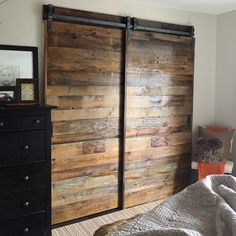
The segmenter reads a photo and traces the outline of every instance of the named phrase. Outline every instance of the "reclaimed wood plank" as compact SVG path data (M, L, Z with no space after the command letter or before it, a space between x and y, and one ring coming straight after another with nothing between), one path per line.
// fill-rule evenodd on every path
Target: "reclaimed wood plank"
M47 87L47 95L50 96L104 96L119 95L120 93L120 86L97 86L91 85L90 87L89 83L87 86L71 86L67 85L55 86L57 85Z
M103 27L91 26L86 25L86 28L84 25L59 22L54 22L52 31L50 32L48 42L48 46L64 47L71 48L93 49L116 51L121 51L123 44L124 32L121 30L109 28L104 29Z
M170 164L170 165L178 163L178 167L182 169L183 168L189 168L191 164L190 154L180 154L182 155L167 156L164 158L159 158L147 160L148 159L139 160L132 162L126 162L125 166L125 170L129 171L132 170L144 168L153 167L153 168L158 167L163 167L163 165L165 170L165 166Z
M66 158L65 156L54 156L54 152L52 152L53 156L52 167L52 172L60 171L85 167L89 167L93 168L93 166L99 165L103 166L102 165L110 163L118 163L118 156L119 156L117 152L115 152L109 153L111 152L97 153L79 155L75 155L71 157Z
M63 206L55 207L52 208L52 224L56 224L62 222L75 219L81 217L86 216L97 213L116 208L118 204L118 199L117 194L106 194L108 195L101 198L95 198L89 201L72 203L73 204L68 204Z
M89 119L95 119L111 117L114 118L118 118L119 116L119 108L117 107L113 107L111 108L104 108L86 109L66 110L58 110L60 109L54 110L52 112L52 121L68 121L72 120Z
M120 127L119 118L102 118L100 119L91 119L63 121L54 122L53 125L53 134L54 134L52 138L53 143L73 142L82 141L94 140L99 139L119 137L120 135Z
M187 105L189 101L192 101L192 97L188 96L180 95L175 96L173 95L171 96L129 96L127 99L127 108L147 107L154 107L173 106L182 106Z
M132 152L126 152L126 161L129 162L140 160L150 160L162 158L170 156L185 154L187 154L191 153L191 145L189 144L180 144L182 145L168 146L164 146L153 148L149 148L145 150L141 150Z
M183 106L164 107L157 107L145 108L147 107L141 108L130 108L127 112L127 117L133 118L138 117L145 117L162 116L181 115L188 115L192 114L192 103L187 104L189 105Z
M90 108L115 107L119 107L120 99L118 95L110 96L97 95L93 96L48 96L47 98L47 102L52 105L56 106L60 109L83 109Z
M192 86L167 86L165 87L158 87L154 88L150 87L151 88L145 87L127 87L127 92L128 96L150 96L173 95L192 95Z
M91 201L95 199L93 198L103 198L108 196L106 195L112 195L114 196L117 191L117 185L111 185L107 186L97 187L93 188L84 190L77 189L77 190L72 192L68 192L64 193L63 190L61 193L60 190L54 189L52 196L53 204L53 208L55 208L66 205L75 203L82 202Z
M134 72L129 72L128 75L127 82L127 86L130 87L147 87L147 88L171 86L192 86L193 82L193 76L191 75L179 75L167 73L145 72L138 72L140 73Z
M153 136L151 139L151 145L152 147L169 146L183 144L187 143L191 143L192 137L192 132L178 132L176 133L171 133L173 134L162 136L164 135Z
M69 85L74 86L91 86L91 88L86 88L90 90L94 88L95 92L96 91L100 88L94 87L97 86L120 86L121 84L122 73L117 71L111 72L105 71L107 72L101 71L98 72L94 71L75 71L55 70L50 70L47 75L48 79L48 85L51 86L65 86ZM63 91L64 92L60 95L64 94L69 95Z
M93 73L105 72L116 72L120 73L121 71L121 62L113 61L109 61L109 63L105 63L104 61L100 60L88 60L84 61L79 59L75 60L70 59L66 57L63 61L59 58L52 55L51 58L49 57L48 70L69 71L76 71L86 72L93 71ZM61 57L64 55L58 55Z
M71 166L66 169L59 170L57 171L53 170L52 181L53 182L74 178L76 177L89 175L90 176L98 176L111 175L117 173L118 169L118 163L114 163L108 163L102 164L102 168L98 165L89 166L81 167Z
M78 189L83 190L94 188L96 188L104 186L117 185L117 179L116 174L112 175L102 176L97 177L87 176L77 177L69 179L58 181L52 184L52 191L55 192L59 191L65 193L71 193L75 191L78 191Z

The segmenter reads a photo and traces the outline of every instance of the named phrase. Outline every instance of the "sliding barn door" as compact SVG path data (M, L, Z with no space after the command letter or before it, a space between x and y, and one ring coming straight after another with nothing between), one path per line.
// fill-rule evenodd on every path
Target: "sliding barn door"
M127 75L126 120L125 161L125 171L124 175L125 191L124 206L128 207L159 199L164 198L185 187L189 179L189 175L191 155L191 127L193 80L194 40L193 38L182 37L149 32L131 31L130 39L128 45Z
M122 51L123 34L121 30L101 27L59 22L53 22L49 33L46 26L46 75L46 103L59 107L52 112L53 125L52 152L52 220L53 224L59 223L104 211L118 207L118 165L120 150L120 105L121 97L120 92L123 68Z

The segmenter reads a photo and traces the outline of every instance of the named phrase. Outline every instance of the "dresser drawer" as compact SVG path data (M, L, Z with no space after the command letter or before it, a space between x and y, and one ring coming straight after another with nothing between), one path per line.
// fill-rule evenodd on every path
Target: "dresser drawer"
M49 177L50 167L49 162L47 163L43 162L45 163L35 164L29 164L17 167L12 167L4 168L0 169L0 193L3 192L19 190L23 188L36 187L42 185L46 185L48 181Z
M50 235L49 231L47 234L46 229L45 216L42 212L41 214L37 214L27 217L20 218L20 219L2 222L0 222L0 235L3 236L43 236Z
M30 162L34 162L42 160L45 160L46 157L45 152L45 131L24 131L26 132L5 133L0 136L0 148L1 152L0 159L0 167L2 166L15 165L22 163Z
M7 220L15 218L45 210L46 206L46 200L45 189L43 188L37 188L39 189L34 189L25 191L8 193L9 194L1 194L0 197L0 221Z
M31 129L41 129L45 128L45 124L46 124L45 120L45 116L18 116L14 117L10 117L0 118L0 131L18 130Z

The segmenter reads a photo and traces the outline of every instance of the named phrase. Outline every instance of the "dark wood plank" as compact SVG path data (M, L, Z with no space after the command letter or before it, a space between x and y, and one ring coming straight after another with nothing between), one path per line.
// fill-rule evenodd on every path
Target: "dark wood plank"
M91 85L91 90L94 89L95 91L99 89L98 85L99 86L118 86L121 84L120 80L122 76L122 74L118 72L108 72L96 71L92 72L86 71L70 71L58 70L56 71L49 71L48 74L48 85L52 85L54 86L50 89L56 88L55 85L58 86L63 86L71 85L71 87L78 86L87 86L87 87ZM79 89L82 90L82 88Z
M47 100L49 104L54 105L60 108L61 109L77 109L90 108L115 107L119 106L119 96L116 95L112 96L108 96L96 95L94 96L48 96Z
M113 52L120 52L123 47L123 40L122 40L124 36L122 30L120 30L95 26L91 26L78 24L58 22L53 23L52 31L49 33L48 44L49 47L63 47L70 48L96 50L107 50Z
M64 80L63 85L59 86L48 86L47 89L47 96L59 96L57 97L64 96L79 96L77 95L84 96L109 96L120 95L120 87L118 86L97 86L89 85L78 86L72 85L74 86L65 85L67 82L67 80ZM100 80L99 77L95 80ZM88 80L91 81L91 78ZM49 80L48 83L50 83Z
M123 57L122 53L123 47L123 34L122 30L60 22L53 22L52 31L48 33L47 64L47 103L53 104L59 107L52 112L53 130L52 145L52 182L53 186L52 193L53 198L52 205L52 218L53 224L59 223L118 207L118 166L120 150L120 111L121 89L123 74Z
M125 206L128 207L167 197L180 190L188 184L190 170L191 150L192 134L190 124L192 112L193 78L193 60L194 56L193 49L194 42L191 38L173 36L147 32L132 32L128 52L130 56L128 65L127 110L126 136L125 151Z

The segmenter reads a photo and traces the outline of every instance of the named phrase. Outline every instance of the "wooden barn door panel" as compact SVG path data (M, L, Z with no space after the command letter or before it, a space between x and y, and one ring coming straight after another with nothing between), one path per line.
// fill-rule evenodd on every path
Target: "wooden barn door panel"
M53 22L51 32L47 32L46 71L47 78L46 103L59 107L52 114L53 125L52 150L52 222L55 224L104 211L118 207L118 165L120 150L120 109L123 63L123 30L61 22Z
M128 207L164 198L180 190L185 187L189 179L189 175L191 155L191 125L193 82L194 39L185 37L146 32L131 31L128 47L127 82L126 113L125 168L124 179L125 191L124 206Z

